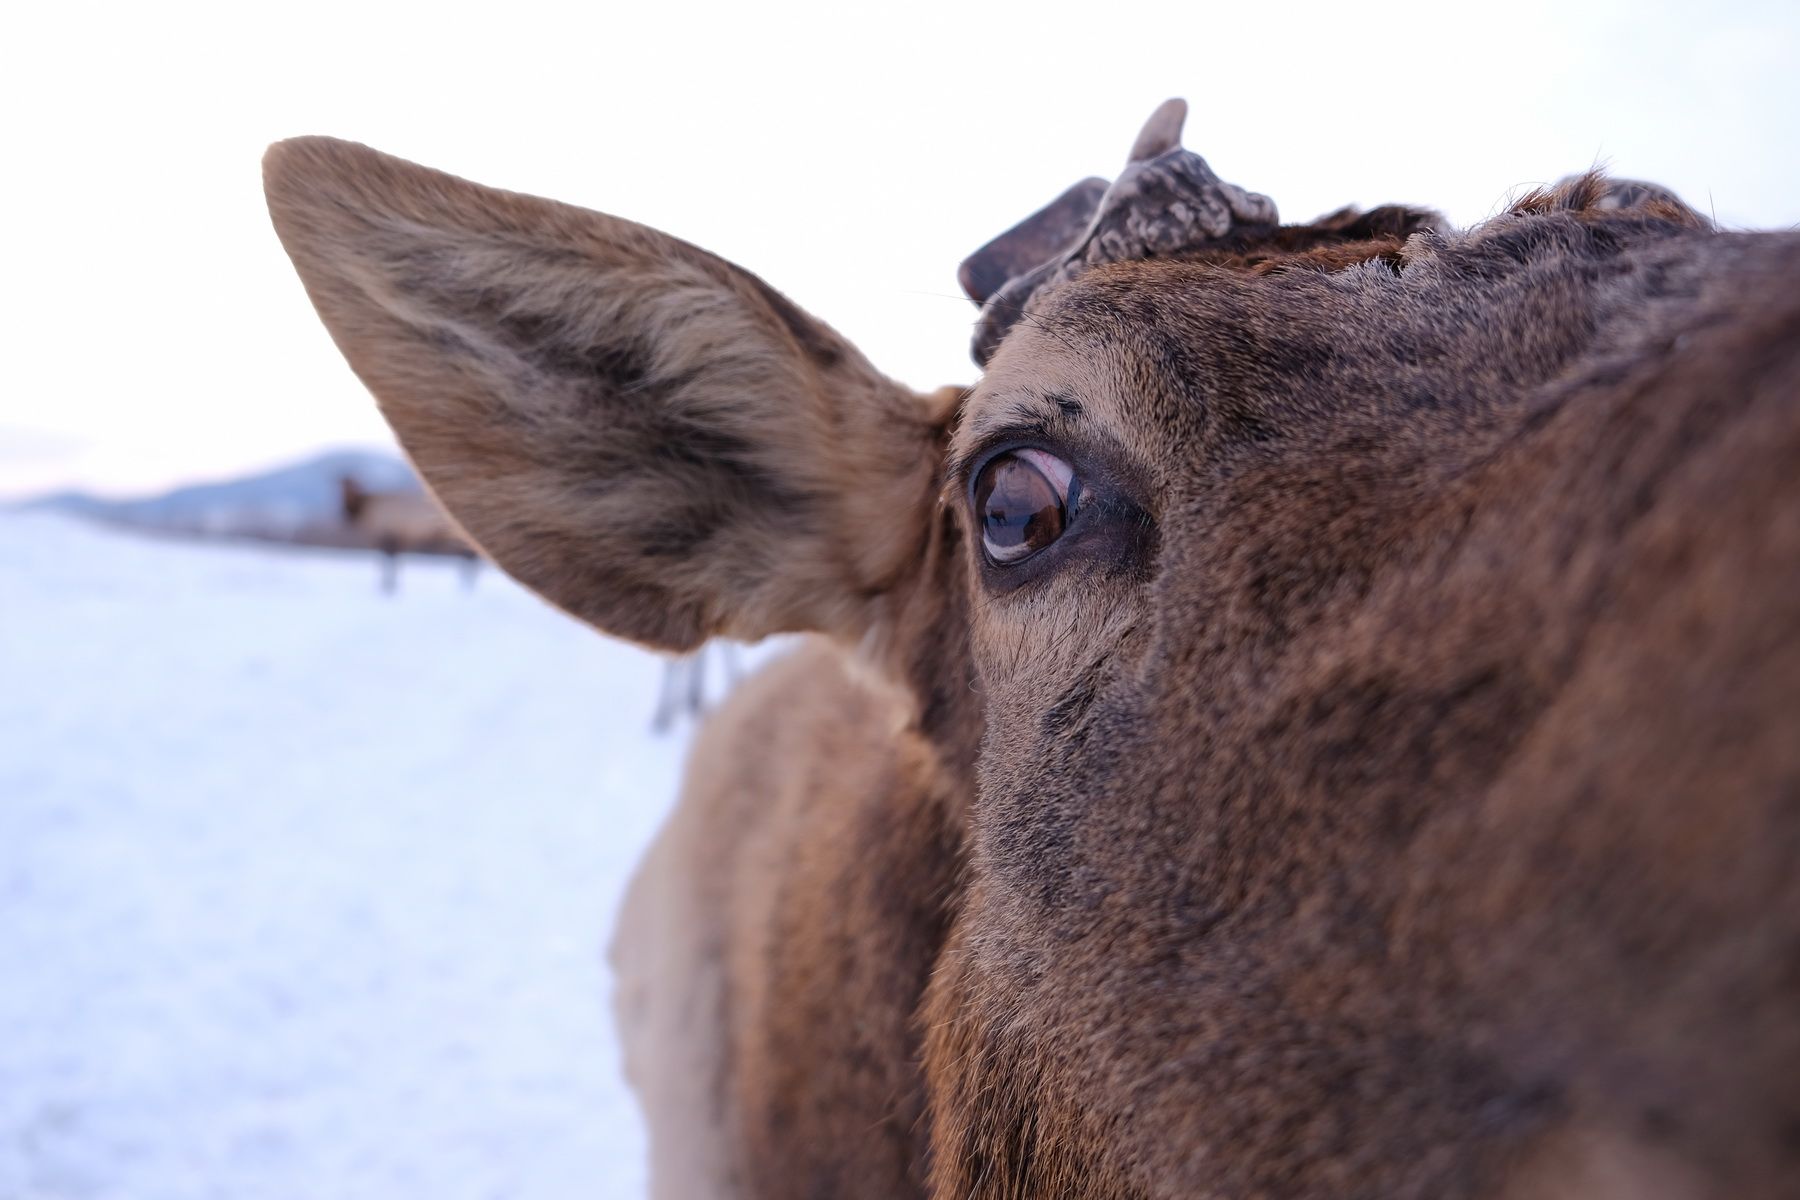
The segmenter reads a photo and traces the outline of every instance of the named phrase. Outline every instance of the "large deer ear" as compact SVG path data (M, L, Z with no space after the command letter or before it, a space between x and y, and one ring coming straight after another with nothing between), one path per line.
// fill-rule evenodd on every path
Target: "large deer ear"
M935 497L940 441L953 396L916 394L879 375L854 348L751 274L683 242L616 217L479 186L341 141L303 137L270 148L264 178L274 224L329 332L376 399L429 486L471 537L504 569L561 607L605 630L667 649L688 648L716 633L751 639L778 631L817 630L857 637L876 621L881 598L919 559Z

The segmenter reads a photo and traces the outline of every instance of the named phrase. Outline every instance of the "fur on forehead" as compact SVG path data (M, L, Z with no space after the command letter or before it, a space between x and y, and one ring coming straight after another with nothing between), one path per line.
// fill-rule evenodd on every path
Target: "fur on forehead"
M1714 223L1681 200L1667 188L1643 181L1611 178L1598 170L1563 179L1554 185L1532 189L1508 208L1511 215L1532 215L1556 212L1566 212L1589 217L1600 217L1628 211L1646 218L1694 228L1712 228Z
M1241 225L1225 237L1194 246L1169 257L1173 261L1210 265L1258 276L1290 269L1337 271L1372 261L1382 261L1399 270L1404 264L1403 246L1417 233L1451 234L1449 223L1434 210L1402 205L1384 205L1368 210L1345 207L1304 224L1261 228ZM1504 224L1507 218L1562 212L1590 219L1615 218L1622 215L1693 228L1712 228L1712 223L1665 187L1641 181L1611 178L1595 170L1526 192L1490 225ZM1058 288L1046 288L1029 299L1020 319L1024 324L1043 311ZM1467 232L1477 234L1484 228L1479 225Z
M1347 207L1303 225L1278 226L1263 233L1239 231L1223 239L1161 261L1211 265L1254 276L1289 267L1336 270L1377 259L1398 263L1404 241L1416 232L1445 230L1444 218L1430 210L1388 204L1368 211ZM1043 397L1095 393L1100 380L1086 355L1015 355L998 354L965 407L951 450L958 460L997 426L1057 416L1057 406ZM1132 269L1133 263L1115 263L1096 268L1069 284L1045 289L1033 298L1009 342L1031 327L1055 341L1038 320L1085 280ZM1008 397L996 407L994 399Z
M1498 217L1464 231L1452 232L1441 216L1429 210L1391 204L1366 211L1345 208L1306 224L1242 235L1164 259L1145 259L1107 264L1035 295L1019 325L997 352L980 384L966 400L951 443L952 477L993 437L1015 431L1040 431L1052 438L1111 442L1154 469L1160 456L1152 445L1138 447L1130 415L1135 390L1154 390L1155 380L1120 381L1116 371L1131 368L1130 357L1106 352L1106 346L1134 341L1132 332L1156 323L1156 289L1171 268L1212 268L1197 275L1182 273L1189 284L1211 277L1222 290L1290 272L1335 274L1376 262L1397 276L1451 244L1475 245L1518 228L1520 222L1559 215L1587 222L1619 223L1633 228L1706 229L1712 224L1662 187L1589 173L1528 193ZM1122 301L1134 316L1110 311Z

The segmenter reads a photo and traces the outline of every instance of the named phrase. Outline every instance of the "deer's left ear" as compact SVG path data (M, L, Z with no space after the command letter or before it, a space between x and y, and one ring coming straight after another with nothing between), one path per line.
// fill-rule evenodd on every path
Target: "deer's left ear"
M942 434L955 393L921 396L881 376L853 347L749 273L671 237L615 217L471 184L349 143L308 137L274 145L265 160L265 183L274 224L331 335L378 401L425 480L453 516L499 565L561 607L607 631L668 649L688 648L716 633L747 638L796 629L860 636L876 621L882 596L918 564L936 494Z

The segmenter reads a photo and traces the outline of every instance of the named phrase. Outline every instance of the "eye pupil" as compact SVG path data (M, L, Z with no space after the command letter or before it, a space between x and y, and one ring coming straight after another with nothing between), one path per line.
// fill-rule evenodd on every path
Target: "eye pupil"
M1068 519L1067 503L1073 474L1065 463L1042 451L1025 451L1002 453L984 467L977 481L975 504L987 554L998 563L1018 562L1052 543L1062 535Z

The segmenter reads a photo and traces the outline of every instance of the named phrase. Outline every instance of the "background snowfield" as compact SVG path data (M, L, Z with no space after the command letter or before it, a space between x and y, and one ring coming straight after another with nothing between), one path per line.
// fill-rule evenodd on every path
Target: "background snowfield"
M489 570L466 592L454 564L406 560L396 598L379 596L372 556L146 539L53 516L0 515L0 1200L409 1200L642 1196L644 1139L613 1042L603 950L625 880L675 793L684 739L648 735L661 660L588 631Z

